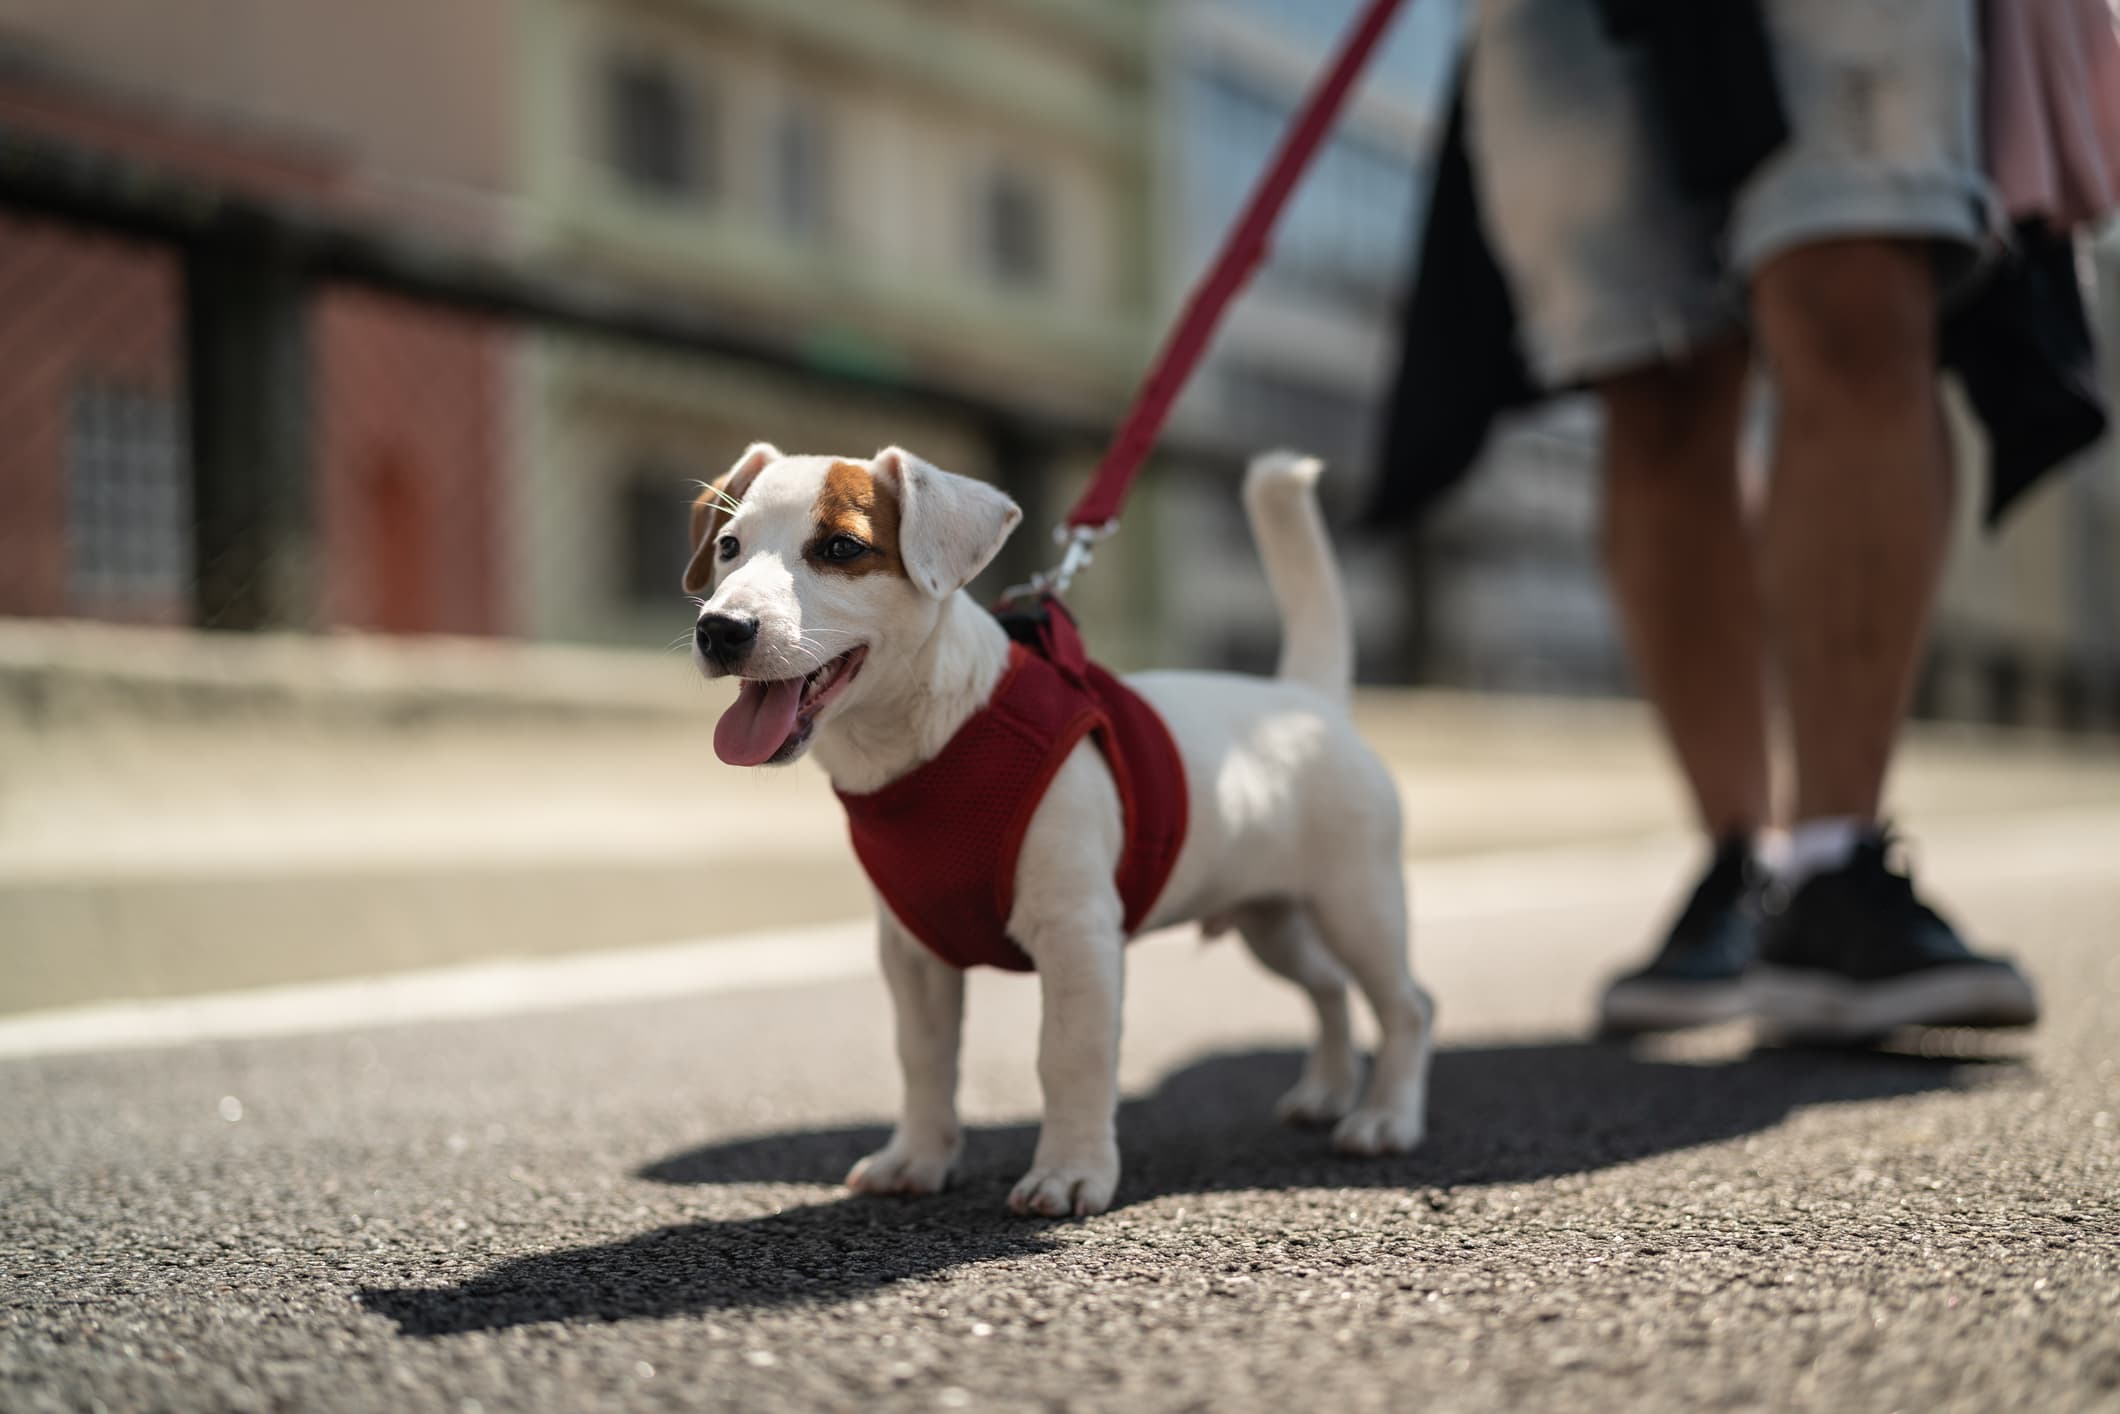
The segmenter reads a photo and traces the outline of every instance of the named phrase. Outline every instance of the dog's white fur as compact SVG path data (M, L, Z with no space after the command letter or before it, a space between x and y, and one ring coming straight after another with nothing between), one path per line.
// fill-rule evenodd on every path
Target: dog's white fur
M1409 974L1400 813L1393 781L1351 723L1352 639L1342 588L1314 495L1317 462L1278 452L1255 460L1244 485L1246 507L1284 620L1284 646L1276 678L1185 672L1146 672L1127 680L1165 718L1183 757L1190 795L1189 834L1146 929L1201 919L1211 932L1233 925L1265 967L1301 986L1317 1010L1318 1037L1299 1081L1278 1106L1291 1123L1335 1123L1334 1144L1354 1154L1406 1151L1422 1139L1433 1005ZM964 592L1021 516L994 487L943 472L894 447L861 464L899 505L901 574L835 575L814 565L815 509L836 457L785 456L763 444L749 450L724 484L746 484L739 507L697 549L687 588L713 587L700 612L755 616L759 636L736 672L758 679L799 675L859 645L868 649L853 679L819 715L812 740L817 758L842 791L871 792L932 758L994 691L1009 645L997 622ZM1008 1198L1015 1212L1090 1214L1109 1206L1121 1174L1114 1127L1125 935L1114 875L1124 836L1119 798L1098 749L1086 741L1073 750L1037 808L1021 853L1009 931L1035 962L1043 1000L1038 1064L1045 1110L1033 1164ZM955 1103L964 978L909 935L878 898L881 963L895 1007L905 1106L890 1143L855 1166L848 1184L869 1193L931 1193L946 1185L962 1149ZM1381 1043L1365 1088L1350 1029L1347 983L1351 977L1378 1016ZM695 644L702 671L720 674Z

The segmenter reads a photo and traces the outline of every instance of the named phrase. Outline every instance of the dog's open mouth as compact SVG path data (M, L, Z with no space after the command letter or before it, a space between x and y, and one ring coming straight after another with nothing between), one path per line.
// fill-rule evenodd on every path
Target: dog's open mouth
M725 763L747 767L789 760L804 747L820 713L856 677L868 650L862 645L834 658L805 676L773 680L745 679L740 682L738 698L719 719L714 736L716 753Z

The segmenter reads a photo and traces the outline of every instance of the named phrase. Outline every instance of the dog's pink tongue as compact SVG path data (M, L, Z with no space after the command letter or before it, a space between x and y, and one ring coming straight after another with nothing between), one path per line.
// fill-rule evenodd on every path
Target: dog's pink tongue
M794 732L803 683L800 677L775 681L742 680L738 697L718 722L713 739L717 755L727 764L750 766L765 764Z

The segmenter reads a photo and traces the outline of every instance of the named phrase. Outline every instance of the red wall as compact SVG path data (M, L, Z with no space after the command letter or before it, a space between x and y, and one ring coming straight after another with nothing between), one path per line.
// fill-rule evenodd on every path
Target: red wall
M341 289L318 301L314 329L318 359L314 415L319 444L320 526L326 548L325 613L331 625L403 632L497 633L510 628L501 591L508 519L500 472L506 461L507 335L488 321L453 315L365 291Z
M314 473L319 524L322 626L417 632L497 633L509 629L501 575L507 551L502 475L507 464L507 327L355 289L328 289L312 307ZM0 212L0 614L110 618L176 624L189 618L187 601L68 602L65 464L70 402L75 387L92 378L182 399L181 285L178 264L168 252L16 213ZM335 180L311 161L273 161L237 147L100 114L65 114L0 90L0 115L65 138L300 200L329 202Z

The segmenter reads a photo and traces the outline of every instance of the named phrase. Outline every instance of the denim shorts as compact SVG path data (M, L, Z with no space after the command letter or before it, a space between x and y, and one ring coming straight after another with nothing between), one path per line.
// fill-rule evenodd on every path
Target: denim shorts
M1979 55L1974 0L1761 0L1773 65L1792 137L1747 178L1725 213L1680 190L1655 120L1640 55L1607 39L1596 0L1476 0L1478 15L1468 74L1468 136L1486 228L1517 305L1526 356L1544 381L1559 387L1679 357L1741 326L1744 284L1762 264L1790 248L1826 239L1881 236L1935 242L1962 255L1982 247L1992 226L1993 199L1979 165L1977 84Z

